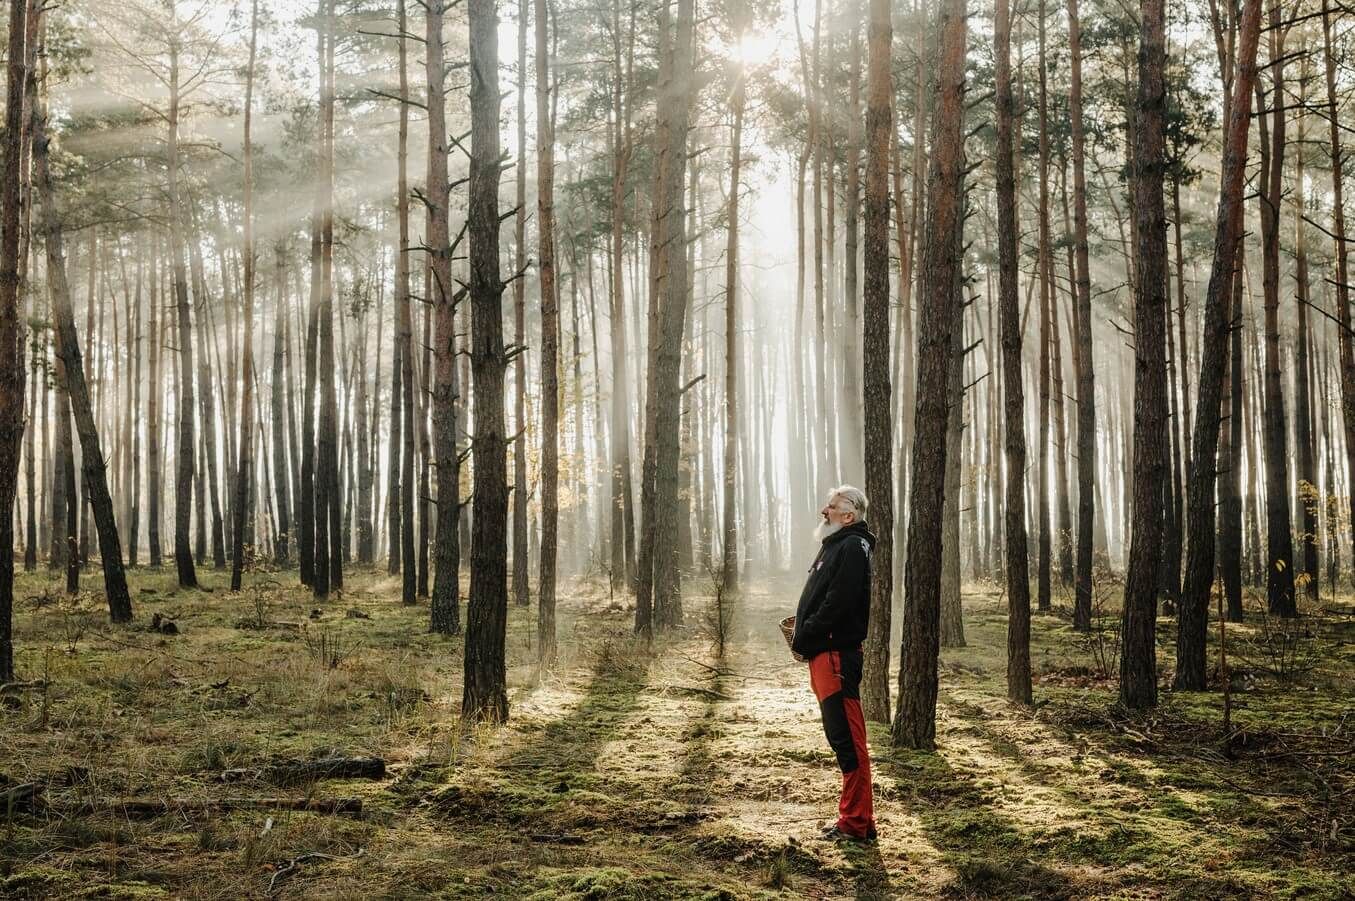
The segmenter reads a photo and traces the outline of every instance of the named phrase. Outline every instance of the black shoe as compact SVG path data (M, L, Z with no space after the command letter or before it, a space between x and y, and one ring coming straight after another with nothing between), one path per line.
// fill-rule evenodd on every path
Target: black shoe
M868 828L867 834L860 836L845 832L835 824L823 830L822 838L829 841L840 842L844 841L848 842L869 844L877 842L877 831L873 826Z

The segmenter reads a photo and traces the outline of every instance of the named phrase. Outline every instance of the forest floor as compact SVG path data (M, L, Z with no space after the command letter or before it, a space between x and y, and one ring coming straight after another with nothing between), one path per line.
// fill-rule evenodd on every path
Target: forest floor
M461 640L427 635L427 606L401 607L397 580L374 572L349 573L347 591L317 606L290 574L254 573L240 596L228 593L225 573L205 571L206 592L175 590L172 572L132 571L137 624L110 628L100 593L67 598L49 573L20 575L16 619L18 669L31 685L0 688L0 792L31 780L45 785L44 802L32 810L0 810L0 897L618 898L1347 898L1355 896L1355 609L1348 599L1308 609L1298 629L1286 629L1257 614L1228 632L1233 664L1231 734L1222 738L1222 693L1172 694L1150 715L1131 717L1114 711L1115 641L1108 628L1080 638L1059 611L1034 617L1035 709L1016 708L1005 701L1005 602L993 585L968 585L964 601L968 647L942 650L936 754L892 750L887 726L872 725L878 846L834 845L817 836L834 819L840 776L825 742L804 667L791 661L776 626L799 592L789 581L755 582L737 606L723 657L716 656L710 598L687 598L688 627L656 640L651 654L634 642L626 600L591 582L562 587L559 664L542 676L533 662L534 610L513 608L508 626L511 722L460 734ZM385 776L278 786L263 766L336 754L380 756ZM229 807L233 799L361 799L361 814ZM1163 669L1170 667L1175 620L1163 617L1159 635ZM176 623L177 635L148 629L155 613ZM166 802L158 815L141 801Z

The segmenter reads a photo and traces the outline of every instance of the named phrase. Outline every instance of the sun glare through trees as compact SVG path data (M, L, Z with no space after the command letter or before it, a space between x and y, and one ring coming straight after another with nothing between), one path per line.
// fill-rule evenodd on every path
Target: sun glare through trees
M1355 120L1355 12L1331 0L8 0L0 223L0 897L1025 898L1355 897L1355 359L1347 214Z

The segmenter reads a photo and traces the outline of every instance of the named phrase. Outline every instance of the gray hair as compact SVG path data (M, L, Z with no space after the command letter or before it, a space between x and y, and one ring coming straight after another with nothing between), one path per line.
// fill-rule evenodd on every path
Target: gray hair
M841 498L854 508L857 521L864 521L867 515L868 503L866 496L860 489L850 485L842 485L832 490L829 495L830 503L833 498Z

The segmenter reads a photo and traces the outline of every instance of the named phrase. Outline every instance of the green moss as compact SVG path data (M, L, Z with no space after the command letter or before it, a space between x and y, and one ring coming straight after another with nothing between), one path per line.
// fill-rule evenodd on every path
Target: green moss
M77 874L44 866L32 866L20 870L0 881L0 897L8 897L24 899L57 897L75 891L83 881Z

